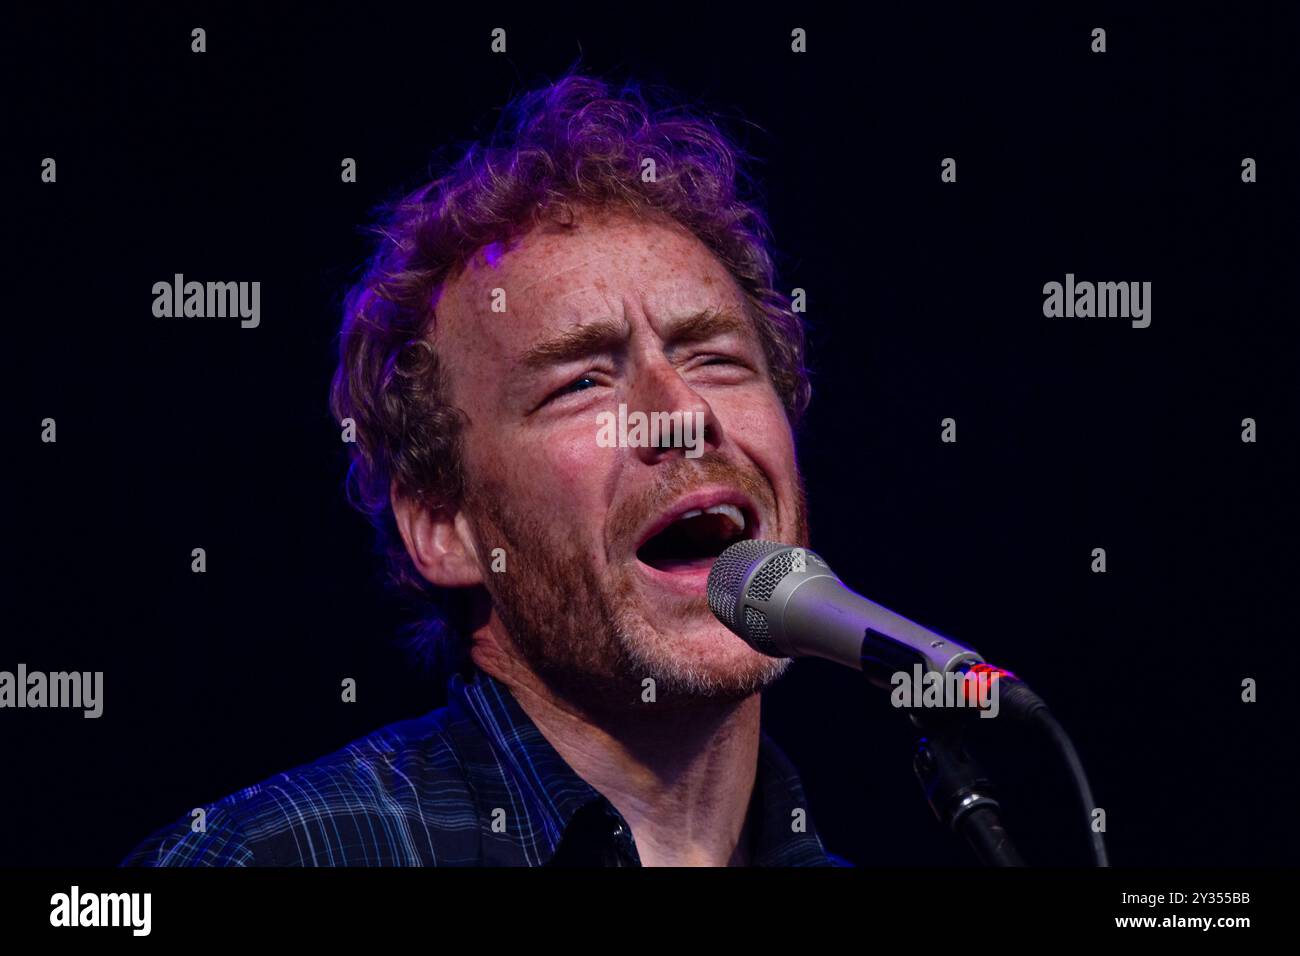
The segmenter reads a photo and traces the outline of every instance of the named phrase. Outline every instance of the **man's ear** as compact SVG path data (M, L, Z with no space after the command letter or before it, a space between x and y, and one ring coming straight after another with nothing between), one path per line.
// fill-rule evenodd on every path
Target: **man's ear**
M431 583L440 587L465 587L482 583L483 579L475 548L465 516L459 508L427 505L415 499L400 495L394 483L390 491L390 500L397 525L407 551L420 574Z

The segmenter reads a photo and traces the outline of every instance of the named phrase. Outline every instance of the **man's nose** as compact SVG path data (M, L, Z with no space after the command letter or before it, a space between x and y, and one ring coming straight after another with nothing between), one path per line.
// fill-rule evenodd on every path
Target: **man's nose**
M698 457L706 451L716 449L722 440L722 428L709 403L687 383L678 370L665 357L661 356L635 368L628 399L628 414L638 410L646 415L649 422L659 424L658 430L651 429L646 442L634 450L644 463L651 464L670 456Z

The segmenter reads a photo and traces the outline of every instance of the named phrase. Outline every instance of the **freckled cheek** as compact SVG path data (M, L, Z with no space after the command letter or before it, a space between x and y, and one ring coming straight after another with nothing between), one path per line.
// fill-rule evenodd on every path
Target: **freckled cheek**
M793 456L793 445L789 425L782 406L774 396L769 398L765 391L747 396L738 395L723 402L714 402L713 409L721 424L725 435L742 446L762 452L765 459L787 459Z
M797 486L795 449L792 435L783 407L777 398L765 392L759 395L738 398L721 407L715 404L714 411L721 421L724 433L769 478L786 508L792 507Z
M599 447L597 443L598 427L593 413L591 423L575 422L531 436L511 449L511 455L516 461L516 482L524 488L529 500L535 501L549 514L563 514L597 526L603 521L607 508L605 493L610 473L616 466L620 449Z

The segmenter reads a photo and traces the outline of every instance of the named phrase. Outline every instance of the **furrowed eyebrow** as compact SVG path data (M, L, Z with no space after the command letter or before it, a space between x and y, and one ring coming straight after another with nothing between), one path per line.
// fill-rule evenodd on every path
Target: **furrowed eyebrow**
M533 371L556 364L560 364L611 349L625 338L626 330L622 324L609 320L604 320L583 325L563 332L529 349L522 357L519 364L526 370Z
M626 337L626 329L622 324L611 320L592 322L563 332L529 349L518 362L522 368L532 371L612 350ZM671 345L696 343L730 334L749 332L749 324L731 311L706 310L669 324L668 339Z
M692 344L731 334L742 334L749 331L749 325L744 319L730 311L722 310L707 310L670 325L668 331L668 340L670 344Z

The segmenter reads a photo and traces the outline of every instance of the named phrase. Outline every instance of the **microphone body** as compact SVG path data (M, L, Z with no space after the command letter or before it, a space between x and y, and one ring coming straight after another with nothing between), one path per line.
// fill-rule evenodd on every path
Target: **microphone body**
M984 661L976 650L928 629L848 589L820 556L810 550L773 542L749 540L733 544L717 558L708 581L709 606L722 623L760 652L778 657L818 656L860 670L873 685L889 689L891 676L920 664L926 669L948 674Z

